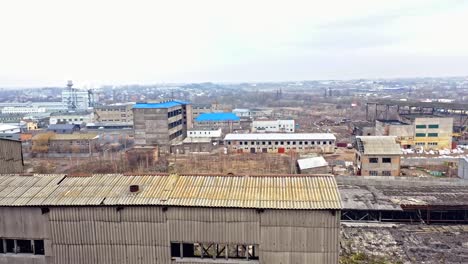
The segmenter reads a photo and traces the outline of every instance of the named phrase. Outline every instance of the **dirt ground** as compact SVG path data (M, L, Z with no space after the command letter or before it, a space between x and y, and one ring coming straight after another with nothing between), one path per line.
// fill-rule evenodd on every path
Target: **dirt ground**
M343 224L341 232L341 240L340 245L342 258L359 252L366 255L375 256L385 259L386 263L405 263L434 264L438 263L451 264L455 264L468 263L468 225L409 225L387 224Z

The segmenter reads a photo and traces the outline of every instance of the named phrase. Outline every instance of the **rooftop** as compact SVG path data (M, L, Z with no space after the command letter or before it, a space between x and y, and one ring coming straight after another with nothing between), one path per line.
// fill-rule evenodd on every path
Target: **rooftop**
M409 124L402 122L398 120L386 120L378 119L377 121L387 124L394 125L409 125Z
M303 159L298 159L297 161L298 165L301 170L315 168L319 167L328 166L328 164L324 158L320 156L319 157L315 157Z
M215 121L238 121L241 119L233 113L229 113L231 112L227 113L204 113L199 115L195 120L196 122Z
M64 134L46 133L42 133L34 136L33 139L34 140L46 139L48 136L50 140L89 140L93 139L98 138L98 134L90 133L82 133Z
M79 127L79 125L69 124L52 124L48 126L48 130L72 130L77 127L78 129Z
M396 210L400 211L405 208L414 207L429 207L443 206L444 208L453 207L461 207L468 208L468 181L454 178L447 179L395 177L383 176L362 176L358 177L342 176L337 176L337 180L342 201L343 209L364 210Z
M240 134L232 133L225 136L224 140L336 140L336 138L333 134L329 133L252 133Z
M8 175L0 175L0 206L76 206L149 205L201 207L248 208L283 209L301 209L305 210L324 209L341 209L340 198L334 176L298 176L294 175L244 176L194 175L151 175L141 176L135 175L129 176L117 174L101 174L90 177L73 177L62 175L40 175L30 176ZM129 192L130 185L139 185L139 191L134 193Z
M394 136L356 136L357 150L362 153L366 155L402 155L401 147L396 141Z
M169 108L177 106L185 105L190 104L190 103L182 101L176 101L175 100L171 101L158 103L148 103L140 102L136 103L133 107L135 109L162 109Z

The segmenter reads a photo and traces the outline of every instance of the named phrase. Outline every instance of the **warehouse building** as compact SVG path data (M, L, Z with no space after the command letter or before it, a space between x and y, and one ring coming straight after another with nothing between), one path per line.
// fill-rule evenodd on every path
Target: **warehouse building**
M234 153L241 153L245 152L256 153L284 153L292 151L302 153L333 153L335 150L336 137L330 133L266 133L262 134L256 133L249 133L247 134L229 134L225 136L224 140L229 152Z
M189 103L180 101L166 101L168 102L152 103L138 103L134 105L133 109L135 140L135 144L141 146L158 146L161 153L169 153L171 145L180 143L186 138L188 129L192 127L192 108Z
M402 151L399 144L396 141L395 137L389 136L357 136L354 144L356 149L355 158L355 163L357 167L357 175L372 176L400 176L400 167Z
M22 151L22 146L21 141L17 140L12 140L0 138L0 173L6 174L13 173L22 173L24 168L23 158Z
M0 176L0 214L2 221L0 229L1 244L0 263L44 264L49 263L88 264L160 264L183 263L284 264L309 263L338 264L341 202L334 176L248 176L182 175L163 175L129 176L113 174L88 177L73 177L61 175Z
M282 132L289 133L294 133L295 131L295 121L293 120L256 120L252 122L252 132L257 132L276 133L280 132L281 134Z

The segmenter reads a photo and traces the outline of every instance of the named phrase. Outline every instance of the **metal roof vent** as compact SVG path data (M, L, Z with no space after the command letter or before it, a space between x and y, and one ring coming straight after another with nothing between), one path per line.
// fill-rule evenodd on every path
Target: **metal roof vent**
M139 191L139 185L130 185L129 191L132 193L135 193Z

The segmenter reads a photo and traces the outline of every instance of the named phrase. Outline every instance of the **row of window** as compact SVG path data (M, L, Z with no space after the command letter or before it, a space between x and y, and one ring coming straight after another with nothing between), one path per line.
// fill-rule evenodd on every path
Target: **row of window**
M382 171L381 174L381 176L391 176L391 171ZM369 175L372 176L379 176L379 172L377 171L369 171Z
M182 130L180 130L170 135L169 138L171 140L176 138L183 134Z
M79 119L77 118L72 119L74 118L68 118L70 119L57 119L57 122L65 122L70 121L68 122L77 121L83 121L83 118L79 118Z
M176 116L182 114L182 109L177 109L179 110L176 110L168 112L168 118Z
M0 241L0 253L3 254L7 253L20 254L26 254L43 255L45 254L44 245L44 240L32 240L18 239L14 239L2 238Z
M416 125L416 128L419 129L427 129L425 128L434 129L438 129L439 127L439 125L437 124L431 124L427 125L423 124L424 125Z
M179 120L171 123L169 123L168 127L169 129L173 128L182 124L182 119Z
M213 243L189 243L171 242L171 258L198 258L221 259L229 260L230 259L259 260L258 249L258 245L219 244Z
M369 163L379 163L379 158L369 158ZM382 163L391 163L391 158L382 158Z
M332 145L334 141L237 141L239 142L235 141L233 142L235 146L235 142L237 142L239 146L240 145L291 145ZM227 141L227 145L231 145L231 141Z
M436 142L427 142L427 145L430 146L438 146L438 143ZM418 142L417 141L416 146L426 146L426 142Z
M416 133L416 137L427 137L425 136L430 137L438 137L438 133L426 133L428 134L424 133Z

